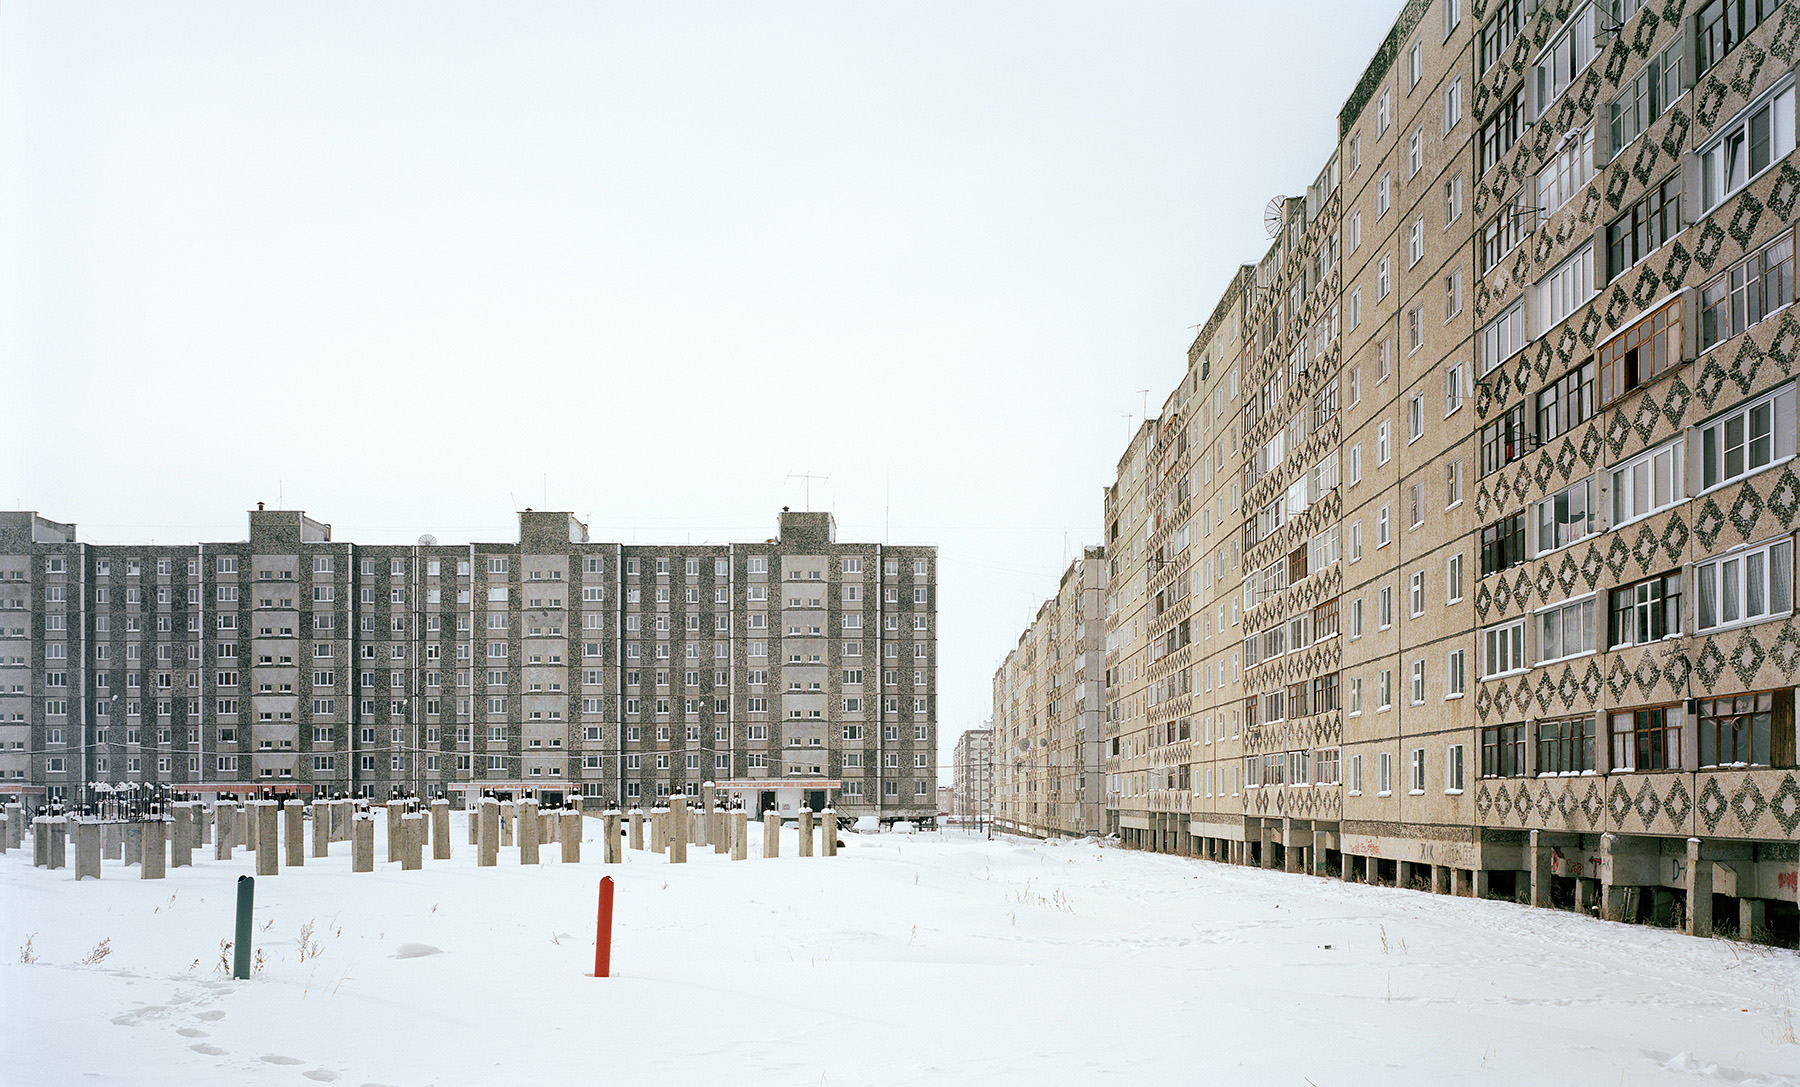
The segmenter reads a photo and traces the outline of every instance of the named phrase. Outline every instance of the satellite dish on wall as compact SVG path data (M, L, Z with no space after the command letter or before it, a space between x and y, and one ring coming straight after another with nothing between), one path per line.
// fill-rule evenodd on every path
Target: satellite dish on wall
M434 546L438 544L438 540L433 534L422 534L418 539L419 546Z
M1282 216L1285 197L1277 196L1269 201L1265 208L1264 220L1265 230L1269 238L1274 238L1279 234L1282 224Z

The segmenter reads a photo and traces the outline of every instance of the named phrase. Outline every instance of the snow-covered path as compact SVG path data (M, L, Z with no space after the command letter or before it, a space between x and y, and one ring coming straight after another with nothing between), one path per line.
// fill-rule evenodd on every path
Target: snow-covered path
M521 867L507 848L498 869L476 869L459 814L454 860L352 875L346 842L304 868L257 881L256 940L265 964L249 982L230 982L217 966L231 928L235 877L254 868L248 852L148 881L110 861L99 884L31 868L29 849L0 856L0 1081L11 1084L464 1084L538 1081L773 1084L1292 1084L1459 1083L1800 1084L1800 956L1487 901L1449 898L1099 847L985 840L969 834L854 836L837 859L796 859L791 829L780 860L736 863L698 848L684 867L641 852L608 869L590 840L585 864ZM597 880L609 873L619 882L613 979L591 978ZM111 942L103 962L79 964L103 939ZM301 927L310 923L312 948L302 959Z

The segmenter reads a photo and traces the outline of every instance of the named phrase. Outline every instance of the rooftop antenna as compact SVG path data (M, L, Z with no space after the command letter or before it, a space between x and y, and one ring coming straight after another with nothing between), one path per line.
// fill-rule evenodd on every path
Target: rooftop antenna
M1147 400L1149 389L1140 389L1143 401L1143 418L1147 420L1148 416L1147 409Z
M786 478L790 480L798 477L804 481L806 505L806 509L810 512L811 508L810 499L810 485L813 480L818 480L822 482L829 480L830 476L816 476L798 473L790 473Z

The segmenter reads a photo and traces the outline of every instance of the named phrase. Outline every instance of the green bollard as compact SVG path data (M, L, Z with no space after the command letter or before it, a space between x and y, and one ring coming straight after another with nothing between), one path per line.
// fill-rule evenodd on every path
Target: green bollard
M251 962L252 915L254 892L254 878L248 875L240 875L237 884L236 940L234 946L233 977L240 980L248 980Z

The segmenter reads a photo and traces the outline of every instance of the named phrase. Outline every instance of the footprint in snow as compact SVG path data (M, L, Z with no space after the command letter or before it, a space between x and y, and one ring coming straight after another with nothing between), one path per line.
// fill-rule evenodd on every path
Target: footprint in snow
M183 1027L177 1029L176 1033L188 1038L197 1038L210 1037L209 1033L199 1029L190 1027Z
M263 1062L272 1064L283 1065L295 1065L303 1063L300 1059L282 1055L267 1054L258 1058Z
M211 1056L220 1056L225 1055L228 1051L213 1045L203 1043L190 1046L190 1049L195 1052Z
M331 1082L340 1078L339 1073L326 1069L312 1069L302 1073L303 1077L322 1082Z
M217 1009L195 1013L195 1018L207 1021L216 1021L225 1017L226 1013L222 1010L215 1010Z
M394 957L398 959L407 959L430 956L443 953L441 949L428 944L416 943L407 943L399 946L395 953Z

